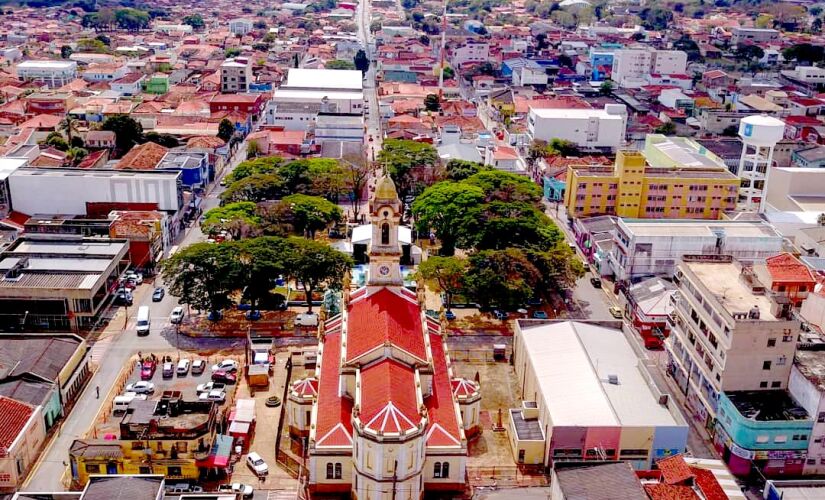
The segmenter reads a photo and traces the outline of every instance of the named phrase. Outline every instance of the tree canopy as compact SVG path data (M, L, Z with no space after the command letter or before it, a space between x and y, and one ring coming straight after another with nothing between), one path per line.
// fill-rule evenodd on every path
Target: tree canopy
M203 231L208 234L215 234L221 231L227 231L236 240L249 235L255 232L260 224L261 220L255 203L247 201L229 203L219 207L212 208L205 213L203 221L201 225Z
M382 168L389 174L395 183L402 202L409 195L422 191L424 187L429 186L436 177L435 167L438 163L438 155L434 147L430 144L408 140L391 139L385 141L377 159Z
M342 216L342 210L335 204L321 197L298 194L294 194L281 199L280 204L283 208L282 214L285 214L297 234L313 239L317 231L324 229L334 222L340 221Z
M325 63L325 68L333 70L355 70L356 68L354 62L349 61L345 60L335 59L329 61Z
M101 126L102 130L106 130L114 132L116 136L116 147L121 154L127 152L137 144L143 141L143 129L141 124L127 115L115 115L106 119Z
M467 260L456 257L448 257L432 256L420 263L418 270L419 275L424 279L435 283L438 287L439 291L445 295L445 306L447 310L450 310L452 303L452 298L457 294L461 292L463 288L463 281L468 265Z
M234 133L235 128L232 122L229 119L225 118L220 121L217 136L225 142L228 142L232 137Z

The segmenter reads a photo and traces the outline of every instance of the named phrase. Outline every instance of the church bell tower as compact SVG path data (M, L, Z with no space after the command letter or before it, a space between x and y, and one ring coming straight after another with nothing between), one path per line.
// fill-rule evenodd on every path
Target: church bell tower
M369 267L368 286L403 286L403 281L400 268L401 247L398 237L402 206L394 183L389 176L384 175L377 182L373 197L370 201L369 206L372 229L372 235L368 249L369 261Z

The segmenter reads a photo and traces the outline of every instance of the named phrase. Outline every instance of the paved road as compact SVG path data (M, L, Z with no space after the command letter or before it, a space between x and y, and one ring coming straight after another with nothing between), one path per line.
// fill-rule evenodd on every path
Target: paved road
M74 440L83 437L94 417L98 412L105 397L113 388L121 369L128 359L139 351L147 353L178 348L178 339L168 319L172 309L178 305L177 300L168 293L161 302L151 302L152 286L163 285L158 277L154 285L146 283L136 291L133 307L119 308L107 327L92 347L91 359L100 366L71 412L60 425L58 432L25 483L23 488L28 491L63 491L63 486L60 481L66 470L64 463L68 461L68 450ZM200 339L196 341L181 336L181 349L206 349L231 347L237 340ZM152 324L149 336L138 337L135 332L136 314L139 306L150 306ZM177 245L182 248L205 239L197 224L192 225ZM219 205L219 194L224 189L216 184L207 194L202 206L204 211ZM229 173L246 155L245 143L241 143L236 154L224 172ZM100 389L101 398L97 399L96 386Z

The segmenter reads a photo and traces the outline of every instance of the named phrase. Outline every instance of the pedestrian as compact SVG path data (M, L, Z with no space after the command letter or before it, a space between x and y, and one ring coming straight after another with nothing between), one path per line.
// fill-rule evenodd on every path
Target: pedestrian
M96 386L96 399L100 399L99 398L100 393L99 386Z

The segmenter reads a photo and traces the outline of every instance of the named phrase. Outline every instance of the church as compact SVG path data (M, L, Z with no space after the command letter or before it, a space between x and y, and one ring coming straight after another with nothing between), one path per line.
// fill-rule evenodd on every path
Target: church
M306 439L308 487L311 494L342 494L364 500L421 499L426 491L462 491L466 486L467 439L480 432L480 387L476 381L455 377L439 321L425 315L419 296L403 286L400 264L402 253L398 238L402 207L393 181L385 175L379 180L369 205L372 234L369 246L369 274L365 286L353 291L345 290L343 312L326 320L320 327L317 368L314 376L294 381L290 387L287 410L289 430L294 437Z

